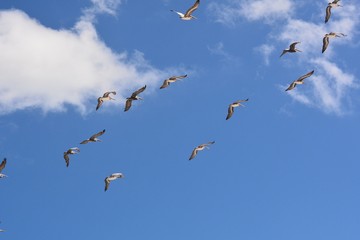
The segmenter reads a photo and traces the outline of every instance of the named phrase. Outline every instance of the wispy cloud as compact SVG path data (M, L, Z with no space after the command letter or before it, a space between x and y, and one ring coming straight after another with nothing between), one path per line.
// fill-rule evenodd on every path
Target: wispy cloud
M219 42L215 44L210 46L207 46L208 49L212 55L216 55L220 57L220 61L225 62L226 62L227 65L228 63L235 64L239 64L239 59L232 55L228 52L225 49L223 42Z
M2 56L0 60L0 115L28 108L41 108L44 112L51 111L65 111L67 105L72 105L82 113L87 113L89 102L93 104L104 91L114 90L118 92L117 99L121 100L128 94L141 85L147 84L150 88L165 77L165 72L155 68L146 61L142 53L135 50L133 54L113 52L99 37L93 23L95 16L100 13L115 14L120 0L92 0L93 6L85 10L83 15L73 29L68 29L57 30L46 27L20 10L6 10L0 11L0 51Z
M266 44L262 44L254 49L255 51L263 56L264 61L265 65L269 65L270 63L270 56L275 49L276 48L272 45Z

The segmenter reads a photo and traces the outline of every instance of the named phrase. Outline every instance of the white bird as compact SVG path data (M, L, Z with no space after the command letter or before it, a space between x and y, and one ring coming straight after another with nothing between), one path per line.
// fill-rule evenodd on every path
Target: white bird
M111 94L116 95L116 92L114 91L110 92L105 92L102 97L99 97L98 99L98 103L96 109L97 110L99 109L104 101L112 100L116 100L109 95Z
M194 149L192 152L191 156L190 156L189 160L191 160L197 155L198 151L204 150L206 148L210 149L209 148L208 146L215 143L215 141L211 141L213 142L210 142L203 144L200 145L195 148Z
M187 77L187 75L184 75L180 76L173 76L165 80L164 81L161 87L159 88L162 89L167 87L171 84L170 83L176 82L176 81Z
M106 192L108 188L111 181L115 180L119 178L123 178L125 176L121 173L114 173L110 175L111 176L106 177L104 181L105 181L105 190Z
M128 100L126 102L124 111L128 111L130 108L133 100L141 100L143 99L137 96L137 95L144 91L146 88L146 84L145 86L132 93L132 94L129 98L125 98Z
M100 136L104 134L105 133L105 129L93 135L88 139L85 140L80 143L81 144L87 144L89 142L100 142L101 140L97 138Z
M7 175L1 173L4 168L5 168L7 161L7 160L8 159L4 158L0 165L0 178L8 177L7 176Z
M244 106L244 105L240 103L245 102L249 100L250 99L246 99L244 100L239 100L230 104L228 108L228 113L226 119L227 120L233 115L234 109L235 107Z
M69 149L65 152L64 153L64 158L66 163L66 167L70 166L69 165L69 161L70 161L69 155L76 154L80 152L80 149L76 147L74 147Z
M296 85L300 84L304 84L303 80L311 76L314 72L314 70L312 70L312 71L300 77L296 80L291 83L290 86L284 91L288 91L293 89L297 86Z
M188 9L184 15L183 13L172 10L170 11L174 12L179 15L179 17L183 20L190 20L195 19L197 18L191 15L199 6L200 2L200 0L196 0L196 1L193 6Z
M346 36L345 34L341 33L338 34L333 32L331 32L327 34L326 33L323 39L323 43L322 52L323 54L327 48L329 44L329 38L333 38L338 37Z
M330 18L331 14L331 9L334 7L342 7L338 2L341 0L334 0L334 1L330 3L329 2L327 7L326 10L325 23L327 23Z
M288 52L293 53L297 52L301 52L301 50L297 49L296 48L296 44L301 43L299 42L295 42L291 44L290 45L288 49L284 49L281 55L279 56L281 57L286 53Z

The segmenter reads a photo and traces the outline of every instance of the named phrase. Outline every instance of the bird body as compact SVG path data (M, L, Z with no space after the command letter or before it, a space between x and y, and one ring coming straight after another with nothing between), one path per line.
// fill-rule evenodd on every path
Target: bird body
M311 76L314 72L314 70L312 70L312 71L300 77L296 80L291 83L290 86L284 91L288 91L293 89L297 86L295 85L304 84L303 80Z
M326 24L329 20L331 15L331 9L337 7L342 7L338 2L341 0L334 0L333 2L329 3L328 4L328 5L326 9L325 22Z
M119 178L123 178L125 176L121 173L114 173L110 175L111 176L106 177L104 181L105 181L105 191L107 191L111 181L115 180Z
M0 178L8 177L7 176L7 175L1 173L4 168L5 168L7 161L7 160L8 159L4 158L0 165Z
M146 88L146 84L145 86L132 93L132 95L130 97L126 98L127 100L126 102L124 111L128 111L131 107L133 99L134 100L141 100L143 99L138 96L137 95L144 91Z
M66 163L66 167L70 166L69 165L69 161L70 161L69 155L76 154L80 152L80 149L76 147L74 147L69 149L65 152L64 153L64 158Z
M96 109L97 110L99 109L104 101L112 100L116 100L109 95L111 94L116 95L116 92L114 91L110 92L105 92L102 97L99 97L98 99L98 103Z
M244 100L239 100L230 104L228 108L228 113L226 119L227 120L233 115L234 109L235 107L244 106L244 105L240 103L245 102L249 100L250 99L246 99Z
M279 56L281 57L285 54L289 52L291 53L300 52L302 51L298 49L297 50L296 45L301 42L295 42L291 44L290 45L288 49L284 49L281 55Z
M323 42L322 53L324 53L327 48L329 44L329 39L332 38L346 36L345 34L341 33L330 32L330 33L325 34L324 39L323 37Z
M195 148L194 149L192 152L191 156L190 156L189 160L191 160L197 155L198 151L201 151L205 149L205 148L209 148L208 146L215 143L215 141L211 141L213 142L210 142L203 144L200 145Z
M89 142L100 142L101 140L97 138L100 136L104 134L105 133L105 129L93 135L88 139L85 140L80 143L81 144L87 144Z
M180 76L173 76L165 80L164 81L161 87L159 88L162 89L167 87L171 84L170 83L176 82L176 81L187 77L187 75L184 75Z
M183 13L172 10L170 11L174 12L179 15L180 19L185 20L190 20L195 19L197 18L191 15L199 6L200 2L200 0L196 0L196 1L193 6L188 9L184 15Z

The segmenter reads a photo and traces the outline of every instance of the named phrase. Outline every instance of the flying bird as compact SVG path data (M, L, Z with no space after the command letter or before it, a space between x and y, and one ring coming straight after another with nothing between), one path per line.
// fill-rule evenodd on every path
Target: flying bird
M189 160L191 160L197 155L198 151L204 150L206 148L210 149L209 148L208 146L215 143L215 141L211 141L213 142L210 142L203 144L200 145L195 148L194 149L192 152L191 156L190 156Z
M173 76L165 80L164 81L161 87L159 88L162 89L167 87L171 84L170 83L176 82L176 81L187 77L187 75L184 75L180 76Z
M129 98L125 98L127 99L125 106L125 110L123 111L128 111L131 107L132 101L135 100L141 100L143 99L137 96L137 95L144 91L146 88L146 84L145 86L132 93L132 94Z
M170 11L174 12L179 15L180 19L185 20L190 20L195 19L197 18L191 15L199 6L200 2L200 0L196 0L196 1L193 6L188 9L184 15L183 13L172 10Z
M250 99L246 99L244 100L239 100L230 104L228 108L228 113L226 119L227 120L231 118L233 114L234 110L235 107L244 106L244 105L240 103L245 102L249 100Z
M111 176L106 177L104 181L105 181L105 190L106 192L110 184L110 182L119 178L123 178L125 176L121 173L114 173L110 175Z
M1 173L4 168L5 168L7 160L8 159L4 158L0 165L0 178L7 177L6 175Z
M93 135L88 139L85 140L80 143L81 144L87 144L89 142L97 142L101 141L101 140L97 138L105 133L105 129L101 131Z
M314 70L312 70L312 71L300 77L296 80L291 83L290 86L284 91L288 91L293 89L297 86L296 85L300 84L304 84L303 80L311 76L314 72Z
M329 2L327 7L326 10L325 22L326 24L329 20L331 15L331 9L334 7L342 7L338 2L341 0L334 0L334 1L330 3Z
M281 57L288 52L293 53L297 52L301 52L301 50L297 49L296 50L296 45L301 42L295 42L291 44L290 45L288 49L284 49L281 55L279 56Z
M80 149L76 147L74 147L69 149L65 152L64 153L64 158L66 163L66 167L70 166L69 165L70 160L69 155L76 154L80 152Z
M333 32L331 32L327 34L326 33L323 39L323 43L322 52L323 54L327 48L329 44L329 38L333 38L338 37L346 36L345 34L341 33L338 34Z
M116 100L109 95L111 94L116 95L116 92L114 91L110 92L105 92L102 97L99 97L98 99L98 103L96 109L97 111L100 108L104 101L112 100Z

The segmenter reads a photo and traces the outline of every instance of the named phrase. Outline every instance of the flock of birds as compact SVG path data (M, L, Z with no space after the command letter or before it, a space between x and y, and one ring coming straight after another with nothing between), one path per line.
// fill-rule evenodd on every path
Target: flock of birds
M188 20L197 19L192 14L199 6L201 0L196 0L194 4L184 13L172 10L170 10L178 15L181 20ZM124 111L127 111L131 108L133 100L134 101L143 99L138 95L146 89L146 85L131 94L126 100ZM97 101L96 111L99 110L105 101L115 100L111 95L116 95L116 91L104 92L103 96L98 98ZM329 44L329 39L332 38L347 36L342 33L331 32L324 35L323 42L322 53L324 53ZM305 79L311 76L315 72L313 70L293 81L285 91L293 90L298 85L303 84ZM230 119L234 112L234 108L244 106L242 103L246 102L250 99L246 99L242 100L239 100L232 103L228 106L228 113L226 117L226 120ZM193 159L197 156L198 152L210 148L208 147L216 142L212 141L207 143L201 144L195 147L191 153L189 160ZM79 147L73 147L62 153L67 167L69 167L70 161L70 155L81 153ZM326 24L329 20L331 15L331 8L343 7L339 4L340 0L334 0L328 4L326 9L325 22ZM121 173L113 173L104 179L105 185L104 191L109 190L110 182L125 176ZM187 75L183 75L179 76L173 76L165 80L164 81L160 88L161 89L167 88L170 84L187 77ZM86 144L90 142L97 142L102 141L98 138L105 133L105 129L80 142L80 144ZM284 49L280 56L281 57L287 53L291 53L302 52L295 46L301 42L295 42L290 44L289 49ZM0 165L0 179L8 176L2 173L2 172L6 165L8 159L4 158ZM5 232L1 228L0 232Z

